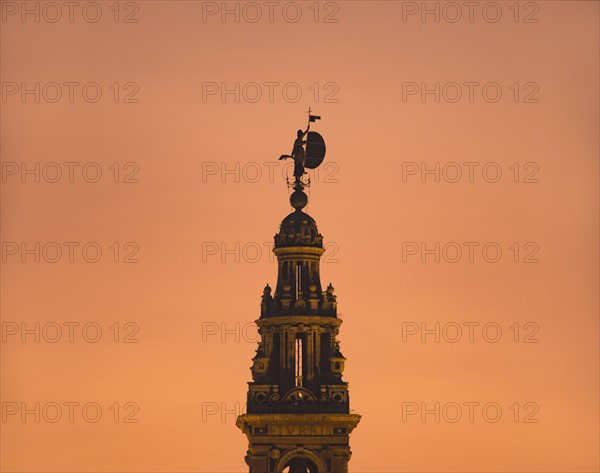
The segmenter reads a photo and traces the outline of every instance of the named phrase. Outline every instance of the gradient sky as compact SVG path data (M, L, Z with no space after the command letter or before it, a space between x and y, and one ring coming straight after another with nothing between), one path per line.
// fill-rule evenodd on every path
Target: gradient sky
M280 1L269 23L268 7L259 2L264 17L252 24L253 11L240 2L240 16L202 15L221 3L193 1L100 2L102 18L91 24L95 11L62 10L62 19L51 24L56 12L40 2L40 21L12 10L22 2L3 2L1 27L2 287L1 395L4 408L46 406L44 418L7 414L1 425L2 472L243 472L247 439L235 426L235 410L243 406L256 344L250 323L258 318L261 288L276 281L276 266L267 246L290 208L279 156L290 151L297 128L304 127L309 106L323 119L314 126L325 138L329 150L318 175L313 173L308 213L315 218L329 248L321 267L322 283L335 285L343 321L340 336L353 410L364 417L351 437L351 472L594 472L599 470L598 302L599 6L595 1L500 2L502 17L493 24L494 9L478 2L471 22L465 6L459 22L448 3L439 3L440 18L407 14L422 3L382 1L300 2L301 19L293 24L294 6ZM466 252L457 263L403 254L407 241L450 249L478 243L471 263ZM470 423L466 406L461 421L449 423L452 403L498 403L503 415L497 422L486 421L479 407ZM97 423L86 421L80 410L51 424L52 403L98 403L103 412ZM448 415L436 423L433 415L405 417L407 405L433 408L438 402ZM103 96L93 104L93 85L85 101L78 85L70 104L67 83L98 83ZM447 327L440 341L406 333L406 328L436 327ZM445 92L437 103L434 95L403 95L412 83ZM489 242L503 251L498 263L485 262L480 249ZM498 83L503 96L494 104L480 93L485 83ZM80 249L89 242L103 250L98 263L86 262ZM20 244L33 248L40 242L40 264L30 255L21 263ZM498 342L485 341L483 324L503 329ZM40 342L11 331L40 326ZM437 165L447 173L440 178L419 172ZM20 92L40 83L40 100ZM240 99L219 93L240 83ZM459 341L449 342L456 324L466 329ZM41 183L21 170L34 168L39 162ZM60 340L50 344L55 324L65 329ZM465 323L479 322L470 344ZM55 264L53 248L54 241L66 251ZM64 323L78 323L70 344ZM122 422L138 405L137 423ZM70 263L65 242L74 242L74 262ZM76 162L72 184L64 162ZM455 164L459 163L463 177L453 184ZM58 162L64 176L53 184L54 172ZM137 263L122 262L137 247ZM450 104L457 87L459 83L463 99ZM99 342L90 341L98 325L103 330ZM469 101L468 82L480 83ZM51 104L56 88L58 82L63 98ZM493 170L500 167L503 176L493 184ZM278 83L271 102L267 83ZM472 183L465 162L475 163ZM536 263L523 262L534 249Z

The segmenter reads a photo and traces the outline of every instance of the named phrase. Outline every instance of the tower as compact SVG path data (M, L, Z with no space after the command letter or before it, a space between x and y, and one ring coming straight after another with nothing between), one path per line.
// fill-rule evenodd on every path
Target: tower
M249 448L245 459L251 473L347 473L350 457L349 436L360 420L360 415L350 413L348 383L342 380L345 362L337 338L341 321L337 316L337 301L332 284L323 289L320 278L320 259L324 251L322 235L318 232L315 220L303 211L308 199L304 191L305 185L297 173L290 202L295 211L284 218L275 237L274 251L278 264L278 275L274 293L267 283L262 296L260 318L256 321L260 338L251 368L252 376L247 395L247 413L238 417L237 426L248 436ZM310 158L309 154L311 134L309 134L306 160Z

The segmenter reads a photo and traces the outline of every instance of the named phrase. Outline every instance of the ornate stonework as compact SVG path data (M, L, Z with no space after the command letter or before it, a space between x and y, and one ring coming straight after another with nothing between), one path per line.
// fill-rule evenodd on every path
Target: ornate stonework
M321 236L313 219L301 210L306 204L307 200L300 186L292 195L291 201L296 210L283 220L279 233L275 235L275 254L278 260L278 278L274 293L268 284L263 291L260 318L256 321L261 338L251 367L252 381L248 383L247 413L238 417L237 426L248 436L249 446L246 458L250 473L346 473L351 455L348 437L360 420L360 416L350 412L348 384L342 380L345 362L337 338L341 321L337 316L337 300L331 283L324 291L321 285L319 268L320 258L324 251Z

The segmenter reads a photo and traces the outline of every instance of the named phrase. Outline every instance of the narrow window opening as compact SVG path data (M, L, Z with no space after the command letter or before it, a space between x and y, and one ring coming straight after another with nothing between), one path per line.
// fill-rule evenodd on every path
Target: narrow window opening
M301 282L301 263L298 263L296 267L296 293L298 299L300 296L302 287Z
M296 355L295 360L296 368L295 366L296 382L296 386L302 386L303 358L303 346L301 338L297 338L295 342L296 342Z

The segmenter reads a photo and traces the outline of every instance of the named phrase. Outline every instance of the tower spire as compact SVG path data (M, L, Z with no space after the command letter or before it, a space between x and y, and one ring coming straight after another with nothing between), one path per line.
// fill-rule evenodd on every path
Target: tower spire
M249 448L246 458L251 473L278 473L289 467L290 472L315 472L322 473L345 472L350 458L349 436L360 420L360 415L350 413L348 385L342 378L346 359L341 353L337 338L342 321L337 316L337 301L332 283L322 290L320 275L320 258L324 252L322 235L318 231L315 220L302 210L309 201L304 191L306 184L302 179L304 168L322 161L325 153L324 141L318 133L310 132L307 141L306 152L294 154L296 178L290 200L294 211L284 218L275 237L274 251L278 262L278 275L274 293L268 283L263 291L260 318L256 321L261 339L251 366L252 381L248 383L247 413L238 417L237 426L248 436ZM298 162L304 163L299 174ZM314 118L309 109L309 122Z

